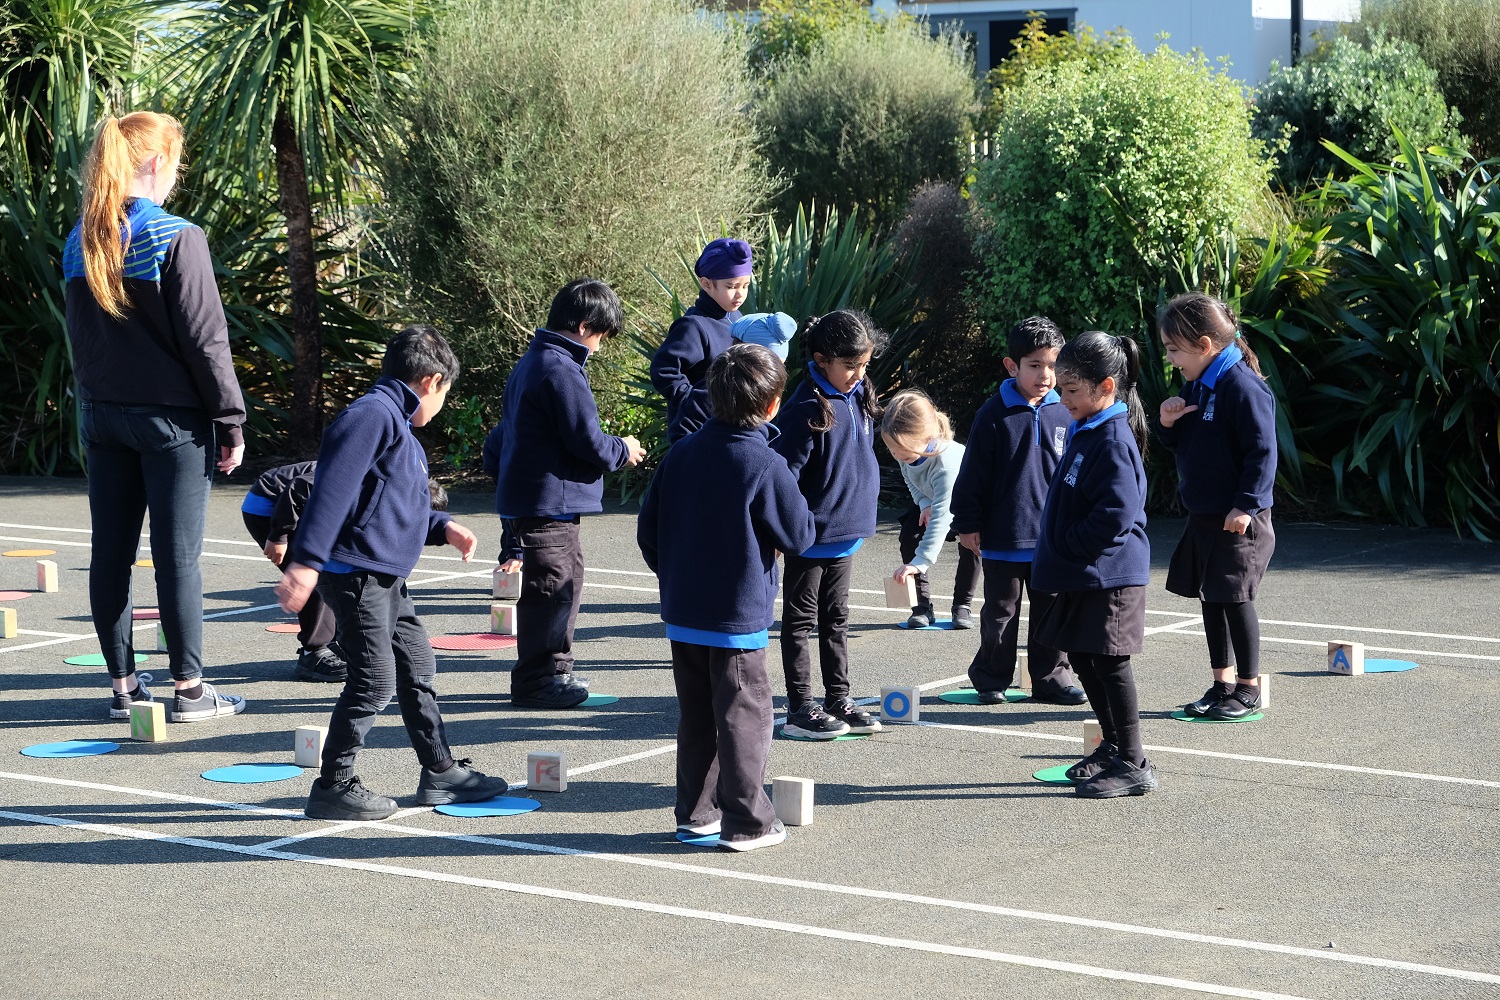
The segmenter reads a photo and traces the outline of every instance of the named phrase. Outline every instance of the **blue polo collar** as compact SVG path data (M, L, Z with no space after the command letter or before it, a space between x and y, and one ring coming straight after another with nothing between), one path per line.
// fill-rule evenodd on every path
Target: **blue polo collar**
M1034 406L1016 390L1016 381L1013 377L1002 382L1000 392L1002 399L1009 407L1026 406L1036 409L1051 404L1060 403L1060 395L1054 390L1049 390L1039 403Z
M1243 352L1237 344L1232 343L1224 348L1197 380L1208 389L1215 389L1218 378L1227 370L1243 358Z
M860 389L857 383L855 388L848 393L838 391L825 379L817 369L815 363L810 361L808 365L808 370L816 386L826 395L842 399L847 399Z
M1082 423L1076 421L1071 425L1068 436L1070 441L1077 433L1093 429L1111 419L1128 413L1128 406L1123 402L1118 401Z

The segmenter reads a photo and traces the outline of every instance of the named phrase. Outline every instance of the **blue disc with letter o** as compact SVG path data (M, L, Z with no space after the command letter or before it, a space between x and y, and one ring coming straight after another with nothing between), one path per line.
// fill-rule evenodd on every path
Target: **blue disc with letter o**
M882 704L882 713L887 719L905 718L909 716L911 711L911 702L904 692L894 691L886 694Z

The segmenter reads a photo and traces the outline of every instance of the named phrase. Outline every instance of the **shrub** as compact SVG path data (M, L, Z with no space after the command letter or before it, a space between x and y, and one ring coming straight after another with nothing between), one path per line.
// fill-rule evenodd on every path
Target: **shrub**
M862 0L762 0L753 12L739 15L737 19L748 37L747 56L751 67L757 76L770 80L782 66L806 59L828 33L844 28L852 28L873 33L883 29L889 21L875 16L870 5Z
M784 172L788 185L775 204L782 218L789 219L799 205L812 203L858 214L882 224L896 220L916 185L929 180L959 181L965 174L975 92L972 63L960 38L951 32L932 37L920 22L903 20L873 34L859 26L838 28L825 36L805 61L785 66L761 106L768 160Z
M1267 81L1257 94L1253 126L1256 136L1273 143L1290 127L1289 142L1276 172L1283 187L1294 190L1336 169L1345 174L1345 164L1325 148L1323 140L1331 141L1360 159L1390 162L1398 153L1391 126L1399 128L1418 146L1459 144L1458 113L1447 107L1434 70L1423 62L1416 46L1408 42L1387 39L1378 31L1371 36L1368 48L1341 36L1318 47L1308 58L1290 68L1274 63Z
M649 270L663 271L687 247L701 220L723 221L743 235L768 188L745 113L752 82L733 36L697 14L686 0L456 0L438 16L413 74L415 87L394 109L404 133L403 147L386 174L394 228L422 312L444 325L465 365L463 393L494 396L559 286L582 273L608 280L626 301L643 302L654 294ZM590 365L606 416L620 397L607 365Z
M1046 18L1038 16L1027 22L1022 31L1013 41L1013 52L990 70L986 78L989 94L980 122L980 131L987 136L994 131L1007 93L1019 85L1030 72L1070 62L1078 62L1093 68L1109 64L1119 58L1129 58L1136 50L1124 29L1114 29L1100 36L1087 24L1080 24L1076 31L1050 34L1046 31Z
M972 192L980 207L979 261L973 284L981 318L997 337L1017 319L1035 313L1047 314L1072 333L1087 327L1134 329L1142 302L1154 298L1163 273L1180 252L1212 234L1233 230L1265 186L1269 168L1262 143L1252 137L1242 88L1222 71L1211 70L1202 55L1182 56L1163 46L1148 56L1133 50L1097 67L1074 60L1028 73L1007 98L1000 117L996 158L978 165Z
M1470 138L1473 154L1484 159L1500 156L1500 106L1492 97L1500 87L1500 5L1490 0L1364 0L1361 20L1347 27L1352 37L1366 41L1376 30L1416 46L1426 63L1436 71L1439 84L1448 103L1455 106L1462 117L1465 135Z

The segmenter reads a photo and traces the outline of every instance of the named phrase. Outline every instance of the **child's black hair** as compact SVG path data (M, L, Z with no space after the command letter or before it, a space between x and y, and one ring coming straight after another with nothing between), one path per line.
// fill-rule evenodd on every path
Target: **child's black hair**
M866 352L878 357L888 344L889 337L863 311L843 309L810 319L802 336L808 355L822 355L825 361L863 357ZM863 389L862 408L872 421L880 419L881 411L873 384L867 374L862 380ZM817 432L826 432L834 426L835 413L827 398L820 393L817 397L822 410L820 420L809 420L809 428Z
M1113 378L1116 384L1115 399L1127 405L1129 425L1143 457L1147 450L1147 422L1137 388L1141 361L1140 348L1131 337L1111 335L1100 331L1088 331L1066 343L1060 350L1056 365L1058 382L1075 379L1096 387L1106 378Z
M1022 359L1040 349L1053 348L1061 348L1066 341L1060 329L1051 319L1041 316L1033 316L1022 320L1012 327L1007 336L1007 356L1019 364Z
M445 488L434 479L429 479L429 492L431 509L435 511L444 512L448 509L449 497Z
M711 411L715 417L736 427L752 429L766 422L773 401L779 399L785 387L787 375L783 362L768 349L760 345L737 342L711 362L706 378Z
M1195 291L1176 296L1163 307L1157 324L1164 343L1169 340L1181 347L1190 345L1196 350L1200 338L1208 338L1216 353L1237 342L1248 366L1258 375L1262 375L1257 356L1242 335L1238 318L1227 304L1204 293Z
M597 279L582 277L573 280L560 289L552 301L547 321L547 329L553 332L575 334L585 325L593 332L601 332L607 337L613 337L619 332L623 321L623 310L619 297L609 285Z
M459 377L460 363L447 341L432 326L417 324L407 327L392 337L387 346L382 363L382 374L411 385L431 375L440 374L449 386Z

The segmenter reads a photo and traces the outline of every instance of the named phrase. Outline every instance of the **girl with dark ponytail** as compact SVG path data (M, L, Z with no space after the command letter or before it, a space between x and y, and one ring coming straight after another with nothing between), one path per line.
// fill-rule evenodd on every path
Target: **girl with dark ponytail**
M885 347L888 338L862 311L840 310L810 321L802 337L811 358L806 375L774 419L779 435L770 443L786 460L815 518L815 544L800 553L786 553L781 645L789 705L785 734L802 739L827 740L848 732L868 733L880 730L880 723L851 700L847 649L848 597L853 555L875 531L880 474L873 445L876 424L881 412L866 372L870 360ZM819 656L825 695L822 708L813 701L809 639L815 625L819 636Z
M1270 512L1277 459L1274 398L1261 377L1257 358L1241 334L1237 318L1225 303L1194 291L1174 298L1164 309L1158 324L1167 357L1186 379L1180 394L1162 402L1157 425L1159 439L1176 456L1180 497L1190 517L1172 558L1166 582L1168 592L1200 600L1214 683L1202 697L1183 706L1186 714L1223 720L1244 720L1260 710L1259 623L1254 601L1276 545Z
M1036 590L1055 592L1057 597L1039 613L1035 641L1066 651L1100 723L1104 740L1097 749L1066 771L1080 797L1105 798L1145 794L1159 785L1142 747L1137 693L1129 657L1143 649L1146 586L1149 581L1150 547L1145 531L1146 477L1142 461L1147 425L1136 387L1140 369L1140 349L1130 338L1089 331L1062 347L1056 362L1057 389L1073 420L1066 449L1051 481L1031 577Z

